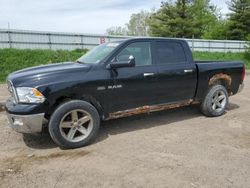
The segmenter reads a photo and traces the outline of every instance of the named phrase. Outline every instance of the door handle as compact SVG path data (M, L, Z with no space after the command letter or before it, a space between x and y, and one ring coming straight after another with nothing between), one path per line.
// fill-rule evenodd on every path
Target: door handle
M191 69L187 69L189 70L184 70L185 73L192 73L194 71Z
M144 73L144 77L150 77L156 75L153 73Z

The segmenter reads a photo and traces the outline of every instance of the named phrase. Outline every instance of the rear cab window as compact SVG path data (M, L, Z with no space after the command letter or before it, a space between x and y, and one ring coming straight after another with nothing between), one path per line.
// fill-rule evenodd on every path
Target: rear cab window
M184 49L181 43L180 42L170 41L156 41L155 44L155 50L156 64L179 64L186 63L187 59Z

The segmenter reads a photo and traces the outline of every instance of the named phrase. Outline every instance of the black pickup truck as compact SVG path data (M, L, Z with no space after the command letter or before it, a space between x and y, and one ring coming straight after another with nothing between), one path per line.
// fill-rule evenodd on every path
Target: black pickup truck
M175 39L151 38L136 38L106 43L96 47L81 57L75 62L68 62L35 67L22 70L10 74L7 79L8 88L12 96L6 103L6 109L11 127L15 130L22 133L36 133L42 131L47 122L49 132L55 143L65 148L76 148L89 144L97 135L101 121L106 120L178 107L195 103L199 103L202 111L206 116L215 117L223 114L228 104L228 96L234 95L242 89L245 72L244 64L240 62L234 62L194 61L189 47L186 41Z

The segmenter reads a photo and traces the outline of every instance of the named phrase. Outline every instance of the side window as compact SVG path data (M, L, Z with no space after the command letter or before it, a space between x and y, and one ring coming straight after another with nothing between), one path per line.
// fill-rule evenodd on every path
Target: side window
M117 56L116 58L119 64L119 62L129 61L128 60L130 55L134 56L136 64L136 66L152 65L151 51L151 47L150 42L136 42L134 43L133 43L124 48Z
M166 41L168 42L156 42L156 50L157 64L165 64L178 63L182 63L186 62L186 58L184 50L181 44L177 42L171 42Z

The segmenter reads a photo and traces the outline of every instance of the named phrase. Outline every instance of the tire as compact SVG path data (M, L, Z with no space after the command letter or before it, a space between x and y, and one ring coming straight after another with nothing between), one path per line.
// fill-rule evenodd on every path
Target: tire
M201 110L203 114L209 117L216 117L220 116L224 114L227 106L228 106L228 101L229 101L228 97L228 93L225 87L221 85L213 85L208 91L208 92L201 105Z
M78 100L72 100L62 104L55 110L50 119L48 128L51 137L56 144L63 148L70 149L82 147L87 145L91 143L96 137L98 133L100 125L100 118L98 113L94 106L84 101Z

